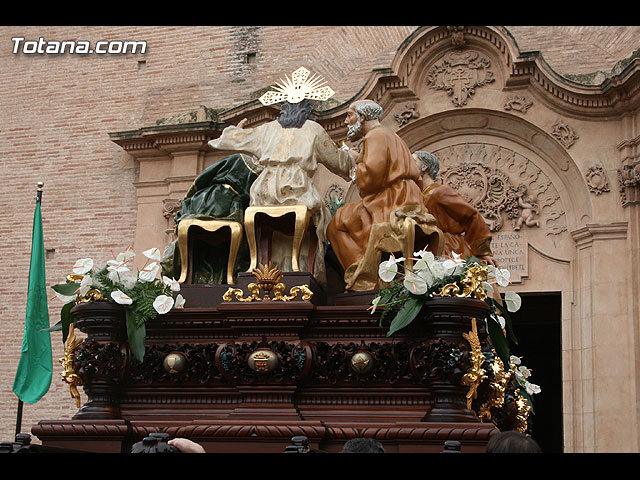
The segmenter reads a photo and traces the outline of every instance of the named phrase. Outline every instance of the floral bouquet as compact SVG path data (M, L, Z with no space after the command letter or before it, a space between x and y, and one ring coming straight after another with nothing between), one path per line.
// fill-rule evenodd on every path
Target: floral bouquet
M521 305L521 298L516 292L505 292L504 299L494 297L495 290L493 285L505 287L509 284L510 274L508 270L484 264L475 257L462 258L453 251L451 257L435 257L433 253L424 250L414 253L413 268L400 272L397 265L405 261L404 257L397 258L393 255L379 265L379 277L385 284L394 283L381 289L378 296L373 299L370 309L372 314L379 308L384 308L380 318L380 324L389 311L400 306L389 327L388 336L409 325L417 316L426 300L433 297L454 296L465 296L485 301L491 308L491 312L485 320L488 332L494 347L505 365L509 364L510 353L506 333L508 332L512 340L517 343L511 327L509 312L517 312ZM403 277L400 282L397 277Z
M389 326L388 336L409 325L417 317L425 302L430 298L450 296L475 298L486 302L490 307L490 314L485 318L486 328L496 353L510 371L517 387L524 389L523 395L527 400L531 400L531 395L540 393L540 387L528 381L532 371L520 363L521 359L511 354L507 334L516 345L517 340L513 332L509 313L517 312L521 306L521 298L516 292L507 291L502 299L494 286L505 287L510 284L510 272L506 269L484 264L478 258L470 257L463 259L453 251L451 257L435 257L433 253L424 250L414 253L413 267L400 272L398 265L405 261L404 257L397 258L393 255L379 265L379 276L385 286L373 300L369 308L372 314L379 308L383 309L379 319L381 327L383 318L392 310L397 309L396 314Z
M146 322L168 312L173 308L184 308L185 300L180 293L174 298L174 292L180 292L180 285L175 279L164 276L160 277L160 249L154 248L142 252L147 259L145 265L137 272L129 268L136 254L129 249L107 261L105 266L99 269L94 268L94 261L90 258L79 259L72 268L72 274L68 275L66 282L52 286L57 296L64 304L61 313L61 320L49 330L61 330L63 334L63 342L66 341L69 326L74 320L70 312L72 307L79 303L95 301L115 302L125 308L127 334L131 350L135 358L142 362L145 352Z

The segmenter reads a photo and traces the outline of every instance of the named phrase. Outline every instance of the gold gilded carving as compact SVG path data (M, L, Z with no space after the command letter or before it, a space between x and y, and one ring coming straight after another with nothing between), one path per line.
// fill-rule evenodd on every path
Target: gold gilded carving
M60 374L63 381L69 385L71 396L75 401L77 409L81 407L80 395L77 387L84 385L81 377L77 375L73 367L73 365L75 358L75 350L79 344L84 341L75 336L73 322L69 326L68 336L65 342L64 351L64 356L58 360L63 368L63 372Z
M433 296L440 297L448 296L457 297L470 297L485 301L487 297L485 290L482 286L482 282L487 280L487 268L481 265L478 265L468 269L460 283L462 287L454 283L451 283L444 286L437 292L433 294Z
M463 385L468 386L470 391L466 394L467 404L467 408L471 409L473 400L477 397L478 386L487 378L486 372L482 367L485 358L482 352L481 346L477 331L476 319L472 317L472 331L461 334L467 340L471 347L470 359L471 361L471 368L463 377L461 381Z
M235 299L242 302L263 301L289 301L297 299L300 293L302 301L310 301L313 296L313 293L306 284L292 287L288 295L283 295L286 286L280 282L283 276L281 271L277 267L270 263L267 265L263 265L251 271L256 279L256 283L249 283L248 288L251 293L249 297L244 298L244 292L240 289L230 287L222 297L224 301L229 302ZM264 291L263 298L260 297L260 291ZM273 298L270 296L273 290Z
M494 81L493 72L488 68L492 65L489 60L476 51L470 50L455 50L446 53L443 58L432 67L427 74L427 85L438 90L445 90L456 107L466 106L469 97L474 94L477 87L483 86Z
M504 403L505 399L507 384L510 378L510 373L505 371L503 361L496 355L494 361L490 367L492 371L494 380L489 385L490 388L488 398L479 408L477 413L481 421L490 421L492 416L491 409L501 408Z

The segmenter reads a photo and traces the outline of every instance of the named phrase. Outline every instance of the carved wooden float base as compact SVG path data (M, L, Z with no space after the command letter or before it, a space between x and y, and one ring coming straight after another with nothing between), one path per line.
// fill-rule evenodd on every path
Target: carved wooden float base
M85 422L77 420L40 421L31 431L47 446L104 453L129 453L133 443L153 432L166 432L172 437L187 437L203 446L207 453L283 453L293 437L306 436L311 449L321 452L338 453L349 439L364 437L372 438L381 443L387 453L441 453L445 441L460 441L463 453L484 453L489 438L497 432L492 424L465 423L445 424L418 422L379 423L371 422L353 423L347 422L336 423L315 421L273 422L261 420L242 420L238 419L174 424L170 422L104 421Z

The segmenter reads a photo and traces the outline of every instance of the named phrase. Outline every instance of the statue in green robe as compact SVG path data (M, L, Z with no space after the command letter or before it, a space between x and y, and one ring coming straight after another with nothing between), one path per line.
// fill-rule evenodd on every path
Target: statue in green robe
M245 210L249 204L249 189L260 173L261 168L249 154L237 153L215 162L198 175L182 201L181 209L175 215L176 232L181 221L187 219L236 221L242 224ZM230 239L214 245L204 237L194 239L192 250L193 262L192 283L207 284L219 284L226 283L226 273ZM177 279L181 273L180 257L177 240L166 246L163 262L163 274ZM246 271L250 265L249 250L244 234L238 253L234 270L234 279L239 271Z

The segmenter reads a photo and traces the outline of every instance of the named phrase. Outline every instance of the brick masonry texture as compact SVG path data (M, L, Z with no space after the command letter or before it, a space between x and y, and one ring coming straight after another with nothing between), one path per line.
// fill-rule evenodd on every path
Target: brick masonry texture
M48 286L63 280L77 258L89 256L101 263L133 243L137 207L135 194L136 166L130 157L109 139L108 133L152 126L159 118L196 109L200 104L213 108L227 108L249 101L254 92L269 85L302 65L321 75L336 90L336 100L346 101L357 95L374 68L389 67L397 49L417 26L305 26L301 27L245 26L130 27L126 26L71 27L61 26L4 26L0 28L0 102L2 118L0 149L2 176L0 226L0 258L5 271L0 286L0 317L3 321L0 348L4 368L0 369L0 441L13 440L17 400L11 389L22 342L35 189L38 181L45 183L42 205ZM538 27L508 26L522 51L540 50L548 63L559 73L588 73L600 70L607 71L638 48L640 27ZM12 54L14 36L32 40L129 40L147 41L145 54L107 55L42 55ZM37 405L25 405L22 432L29 432L32 425L43 419L70 418L76 411L67 386L60 380L58 359L62 356L61 335L52 334L54 373L50 391ZM56 298L49 302L51 324L58 322L60 303Z

